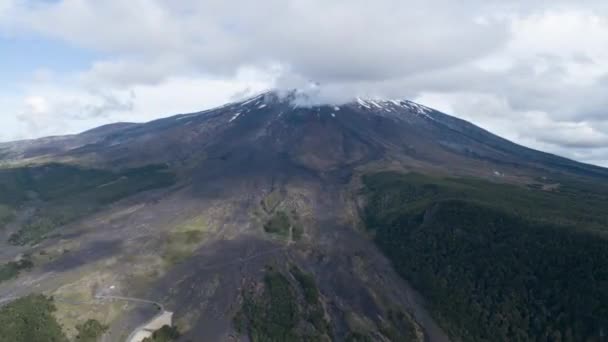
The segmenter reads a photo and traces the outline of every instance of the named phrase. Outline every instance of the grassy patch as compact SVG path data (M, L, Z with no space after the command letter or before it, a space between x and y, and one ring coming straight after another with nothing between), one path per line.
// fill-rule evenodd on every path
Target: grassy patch
M170 265L181 262L192 254L205 238L211 231L211 227L209 225L205 216L200 215L181 222L173 227L168 233L165 242L164 251L162 256L166 263Z
M192 253L203 239L205 235L205 233L199 230L187 230L189 231L171 232L167 235L165 251L162 258L169 264L175 264L182 261L192 254Z
M109 327L100 323L99 321L93 319L89 319L84 323L76 326L76 330L78 331L78 335L76 336L75 340L81 342L96 342L105 332Z
M87 320L96 320L103 326L114 320L124 313L126 306L131 306L132 304L121 301L97 301L94 296L98 289L99 284L107 284L104 286L119 285L115 280L115 274L98 269L96 271L78 274L78 278L67 278L63 280L64 285L55 290L52 295L55 300L56 311L52 314L62 327L64 333L70 341L74 341L80 332L77 327L88 327ZM133 265L133 272L137 272L136 265Z
M13 302L8 304L0 309L0 342L66 342L68 341L61 328L53 316L55 309L52 298L49 298L42 295L29 295L29 296L18 299Z
M203 214L192 218L185 221L181 222L172 229L172 231L181 232L190 231L194 231L209 232L210 228L206 218Z
M17 277L21 271L28 270L33 267L33 263L28 259L24 259L14 262L10 262L0 266L0 282L8 280Z
M411 282L428 300L434 316L454 339L470 341L504 340L532 341L541 340L597 340L608 327L608 255L606 232L608 228L608 192L603 184L593 185L561 179L559 189L549 191L469 179L444 179L412 174L380 173L364 177L368 205L365 212L365 220L368 228L374 231L377 244L392 261L398 272ZM393 325L402 324L397 316L392 319Z

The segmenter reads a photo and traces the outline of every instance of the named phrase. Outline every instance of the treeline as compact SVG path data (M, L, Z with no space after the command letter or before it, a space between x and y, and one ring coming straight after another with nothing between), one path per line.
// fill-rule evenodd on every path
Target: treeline
M320 295L313 276L292 265L288 272L283 273L273 268L267 268L261 292L255 285L243 290L243 300L241 308L234 318L235 329L241 334L246 335L250 341L270 342L297 341L317 342L331 341L331 327L325 316L325 312L320 300Z
M368 205L364 216L369 229L373 230L377 243L394 264L397 270L425 296L437 320L455 340L470 341L601 341L608 332L608 253L605 222L608 206L603 190L584 188L574 182L552 192L516 186L495 184L478 180L434 178L413 174L380 173L364 177Z
M176 182L176 176L164 165L153 165L116 172L101 170L87 169L71 165L53 163L53 164L0 169L0 227L14 218L14 210L27 202L36 202L35 214L22 225L19 230L9 237L9 243L16 245L36 244L53 233L56 228L70 223L111 203L143 191L170 186Z
M6 281L16 277L21 273L19 272L30 270L34 266L31 260L25 257L17 261L11 261L4 264L0 264L0 282Z
M0 342L67 342L69 341L54 315L56 309L53 298L38 294L32 294L27 296L19 298L7 304L0 308ZM76 326L78 333L74 338L74 341L83 342L97 342L107 330L108 326L101 324L98 320L90 319L85 322Z
M60 327L52 313L56 310L52 298L41 295L29 295L7 304L0 309L0 342L68 342L67 338Z

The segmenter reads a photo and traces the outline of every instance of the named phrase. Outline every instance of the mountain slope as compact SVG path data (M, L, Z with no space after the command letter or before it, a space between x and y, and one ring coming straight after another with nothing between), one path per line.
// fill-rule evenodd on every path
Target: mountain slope
M393 261L397 270L414 284L428 300L435 316L451 335L467 341L511 340L534 341L568 340L573 341L600 340L606 325L608 290L605 285L608 278L608 252L605 247L608 240L608 188L598 183L592 190L573 183L563 183L560 191L546 191L464 178L440 178L416 174L378 173L365 176L367 200L366 223L375 233L377 243Z
M405 272L382 243L375 247L368 212L370 198L360 191L366 187L361 177L385 170L474 178L539 192L569 191L569 184L599 184L608 177L608 170L528 149L500 138L473 125L409 101L358 100L344 105L300 106L296 93L283 96L272 92L203 112L175 116L143 124L119 124L106 126L77 135L0 144L0 221L5 227L0 233L0 261L6 265L18 255L34 263L33 269L20 271L11 279L0 283L0 300L40 291L55 297L57 309L54 315L65 328L67 337L75 337L77 326L92 318L110 326L105 338L118 341L155 314L155 307L116 300L101 300L99 294L151 300L174 312L175 322L186 340L220 341L247 336L254 340L341 340L359 341L444 340L465 338L463 325L442 314L433 298L423 299L407 280L423 285L417 275ZM596 214L592 209L578 214L577 224ZM595 220L589 230L599 231L607 222ZM278 326L272 323L277 312L284 321ZM583 200L580 190L574 197Z
M296 158L303 158L296 149L300 148L309 154L316 153L315 161L328 163L317 167L323 168L347 165L358 160L367 161L371 159L409 159L432 166L450 164L452 160L465 164L478 166L487 163L508 168L525 168L532 171L553 173L557 172L602 177L608 176L606 169L573 161L520 146L496 136L471 124L409 101L359 100L340 106L299 107L290 96L283 97L271 92L250 99L203 112L176 116L143 124L121 124L109 125L74 136L49 138L0 145L3 159L43 158L76 158L110 164L148 163L152 160L176 163L220 148L227 151L244 142L260 144L270 152L291 154ZM309 152L305 149L320 146L324 148ZM311 163L301 162L306 168Z

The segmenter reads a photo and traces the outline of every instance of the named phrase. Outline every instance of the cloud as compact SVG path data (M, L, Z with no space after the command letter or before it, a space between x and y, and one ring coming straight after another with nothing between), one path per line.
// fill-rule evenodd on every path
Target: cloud
M228 79L182 78L170 78L156 85L143 84L125 89L119 88L108 91L104 91L51 83L38 83L31 85L25 90L27 95L20 101L4 101L0 96L0 102L4 105L4 112L18 113L7 118L2 117L3 126L0 130L1 140L13 140L80 132L104 124L114 122L143 122L179 113L189 113L224 104L235 94L245 92L256 93L268 88L269 84L248 71L243 69L236 78Z
M608 129L608 118L597 121L587 121L578 119L573 121L561 121L542 111L522 110L513 109L505 98L492 94L464 93L424 93L417 100L423 103L431 104L435 107L448 113L455 114L501 136L524 145L530 147L586 162L608 166Z
M89 94L80 94L77 98L72 94L55 93L55 98L51 99L50 97L38 95L30 95L25 98L21 111L16 115L16 119L27 128L27 132L26 136L36 136L60 134L64 132L68 128L75 125L78 126L77 122L95 120L106 118L117 112L127 112L133 109L133 102L135 97L134 93L124 96L109 93Z
M58 0L54 1L0 0L0 34L22 39L33 36L56 40L99 53L88 69L61 75L49 70L38 74L39 81L24 81L19 101L10 100L8 108L29 126L27 136L71 131L111 120L140 121L174 113L198 110L272 86L284 89L305 89L307 97L301 97L306 103L345 102L356 96L411 98L467 119L517 142L586 161L608 165L608 152L605 147L608 129L608 2L596 0L578 2L563 0L545 1L449 0L334 0L268 0L260 1L234 0L182 1L140 0L126 1ZM49 112L48 124L35 126L36 110Z
M454 65L479 57L499 47L507 38L506 21L488 20L481 23L471 16L454 14L475 10L473 6L464 6L441 0L431 1L445 9L437 12L428 1L402 1L382 0L372 3L360 0L326 2L318 0L300 1L269 0L260 2L230 1L182 2L178 5L162 1L105 1L66 0L14 6L7 25L17 29L43 35L114 55L122 56L120 60L103 61L94 65L92 73L121 84L132 76L134 82L158 82L161 75L158 70L163 70L166 78L171 73L189 73L195 70L207 74L230 74L242 67L253 66L264 69L270 66L281 65L291 72L318 82L376 80L395 78L422 71Z

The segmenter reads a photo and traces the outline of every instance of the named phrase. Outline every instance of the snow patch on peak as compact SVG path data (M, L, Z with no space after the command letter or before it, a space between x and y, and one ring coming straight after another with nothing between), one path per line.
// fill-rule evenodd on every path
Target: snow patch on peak
M410 101L406 101L405 104L405 106L409 107L411 109L420 114L424 114L424 115L429 113L433 110L429 108L424 106Z
M359 98L357 98L357 103L362 106L368 109L371 109L371 105L370 107L363 99Z
M432 120L437 120L432 114L434 110L423 105L407 100L376 97L354 97L349 101L324 101L314 96L316 88L305 90L294 89L287 91L278 90L274 91L267 91L245 100L241 102L233 103L236 107L235 108L241 107L239 112L244 113L261 109L276 105L287 106L292 110L304 108L308 108L319 111L321 107L326 106L332 112L328 113L333 117L340 110L354 105L362 109L387 113L387 115L396 115L407 112L415 115L419 115Z
M377 107L378 108L382 109L383 107L375 101L373 100L368 100L367 102Z
M264 92L255 96L245 100L240 103L240 106L245 106L253 102L259 103L260 100L264 99L265 96L271 92L269 91L265 91L267 92Z
M241 114L242 113L238 112L234 114L229 121L230 122L231 122L238 118Z

